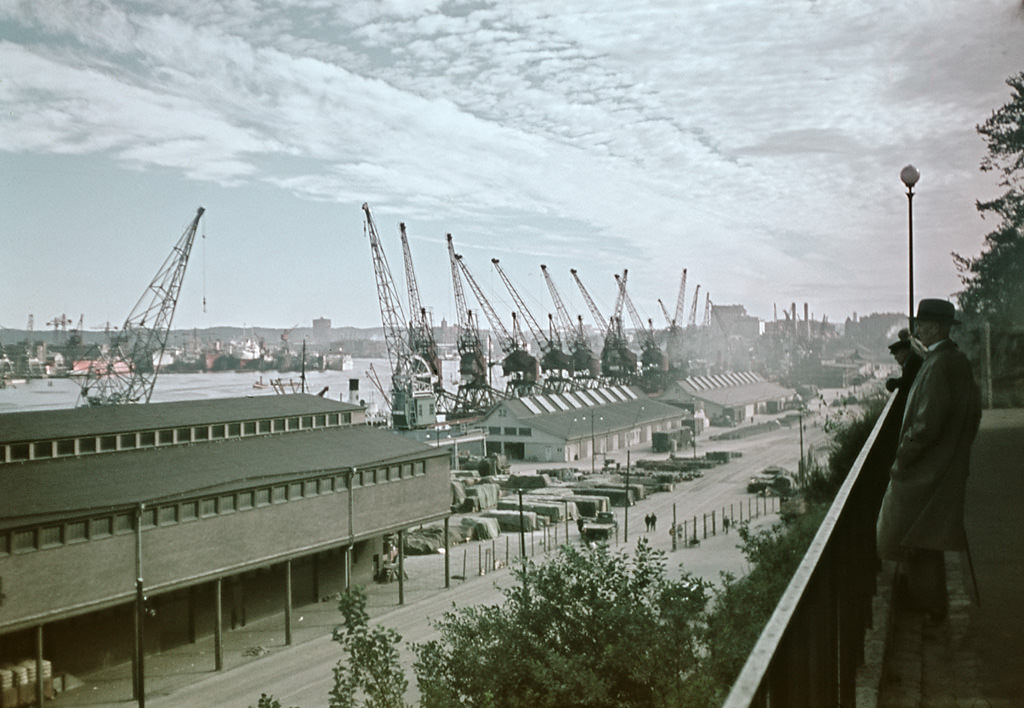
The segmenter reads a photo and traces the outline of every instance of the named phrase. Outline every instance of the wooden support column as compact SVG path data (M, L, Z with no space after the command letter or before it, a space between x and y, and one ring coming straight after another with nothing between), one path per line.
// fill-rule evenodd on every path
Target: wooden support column
M450 590L450 582L451 578L450 569L450 557L449 532L450 518L445 516L444 523L444 560L445 588Z
M36 626L36 702L37 706L44 706L44 685L43 662L43 625Z
M292 644L292 566L291 559L285 562L285 644L289 646Z
M352 557L353 547L350 543L344 550L344 564L343 568L344 580L344 587L346 591L351 591L352 561Z
M398 570L399 592L399 605L404 605L404 530L398 530Z
M188 607L188 640L190 644L195 644L197 637L197 629L196 625L197 619L196 615L197 591L197 586L193 585L188 588L188 595L187 599Z
M219 672L223 670L223 615L222 592L222 579L218 578L214 583L214 601L215 617L214 638L215 670Z

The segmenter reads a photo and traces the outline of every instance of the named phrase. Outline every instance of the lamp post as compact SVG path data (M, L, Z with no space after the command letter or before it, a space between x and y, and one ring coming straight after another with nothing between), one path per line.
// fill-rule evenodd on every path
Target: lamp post
M913 215L912 202L914 194L913 189L920 177L919 171L912 165L908 164L900 171L900 179L907 188L908 208L908 261L909 283L909 316L910 332L914 333L914 286L913 263Z
M794 399L798 405L799 442L800 448L800 455L798 469L798 478L801 485L803 484L805 463L803 433L803 424L804 404L801 396L797 394Z

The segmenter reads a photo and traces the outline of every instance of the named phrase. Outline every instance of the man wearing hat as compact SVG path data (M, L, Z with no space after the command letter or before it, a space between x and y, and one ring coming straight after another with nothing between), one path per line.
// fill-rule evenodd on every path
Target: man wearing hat
M940 299L922 299L919 304L916 322L916 335L927 351L920 369L909 391L888 487L882 502L876 527L878 553L882 559L898 561L899 579L911 603L933 622L944 620L947 610L944 551L967 551L967 541L963 522L965 489L969 466L970 448L980 423L981 399L968 359L949 338L950 328L957 323L953 303Z
M898 339L888 346L889 350L901 368L901 376L890 378L886 381L886 388L889 392L898 391L894 406L902 415L910 388L923 362L922 358L915 349L908 329L901 329L898 334Z

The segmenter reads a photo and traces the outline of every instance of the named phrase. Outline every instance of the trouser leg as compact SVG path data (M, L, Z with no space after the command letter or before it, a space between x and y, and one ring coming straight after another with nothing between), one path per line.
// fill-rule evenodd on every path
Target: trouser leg
M943 551L931 549L913 549L901 564L907 579L907 588L910 598L919 609L940 616L945 616L948 603L944 557Z

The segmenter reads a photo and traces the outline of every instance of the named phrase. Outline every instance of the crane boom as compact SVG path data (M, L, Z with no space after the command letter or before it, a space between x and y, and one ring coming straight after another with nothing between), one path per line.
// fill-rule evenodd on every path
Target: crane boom
M668 326L671 327L674 322L670 316L666 307L665 306L663 301L659 297L658 303Z
M692 302L688 320L688 327L694 327L696 324L696 317L699 299L699 295L701 286L699 283L695 289L694 297Z
M571 269L570 272L575 280L591 312L595 322L600 328L601 332L607 332L609 325L601 313L596 304L583 284L576 269Z
M443 382L440 357L437 344L434 338L432 323L426 308L422 305L404 221L400 225L400 233L411 317L409 337L411 350L424 359L436 380L435 385L439 394L443 394Z
M381 313L387 352L392 371L397 375L404 372L411 352L405 332L407 322L379 235L368 204L363 202L362 208L365 214L364 233L369 239L372 261L374 269L379 305Z
M199 222L205 210L200 205L195 216L186 228L128 316L120 330L112 336L107 351L91 363L80 392L79 403L98 405L149 402L154 388Z
M684 308L685 292L687 281L687 268L682 269L681 281L676 304L674 315L670 324L677 324L681 323L685 312Z
M455 255L461 269L485 314L487 319L499 340L500 347L504 353L508 354L519 348L519 344L513 336L505 327L493 308L485 294L470 272L461 255Z
M570 317L551 276L547 269L546 265L542 264L540 267L544 276L548 289L555 307L559 325L561 332L567 336L573 331L574 327L571 317Z
M499 259L491 258L492 263L513 299L519 312L526 321L528 328L535 339L541 346L544 351L560 347L560 340L551 338L544 332L528 308L522 297L500 265Z

